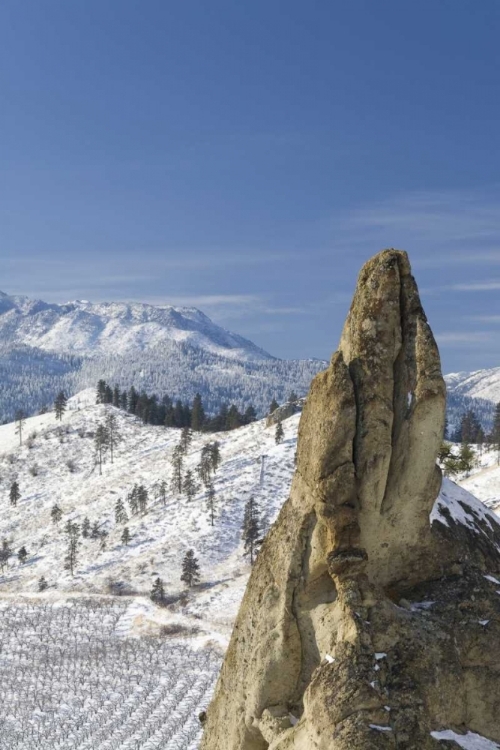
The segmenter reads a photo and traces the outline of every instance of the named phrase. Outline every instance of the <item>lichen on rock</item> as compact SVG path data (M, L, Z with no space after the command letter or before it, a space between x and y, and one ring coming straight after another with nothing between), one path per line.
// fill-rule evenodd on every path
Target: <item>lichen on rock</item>
M367 750L371 748L439 748L438 730L471 731L500 742L500 722L495 716L494 697L500 686L500 598L484 574L500 568L500 527L495 520L476 546L474 531L443 522L430 523L429 516L441 487L441 473L435 461L443 432L446 394L437 347L423 310L406 254L388 249L367 262L361 272L338 350L332 357L329 368L314 378L300 422L296 471L289 497L267 537L252 572L211 705L208 710L201 750Z

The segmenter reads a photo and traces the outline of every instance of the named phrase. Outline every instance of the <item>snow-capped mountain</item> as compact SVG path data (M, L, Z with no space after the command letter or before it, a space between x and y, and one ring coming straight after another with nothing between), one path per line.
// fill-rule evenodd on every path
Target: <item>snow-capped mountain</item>
M487 400L497 404L500 400L500 367L487 369L471 372L461 372L448 374L445 378L447 386L449 392L465 396Z
M52 304L22 296L10 296L0 291L0 341L12 347L35 347L47 352L85 356L104 354L125 355L132 352L144 352L172 342L182 343L217 355L236 359L243 362L269 360L274 358L250 341L215 324L206 315L196 308L157 306L141 303L93 303L83 300L79 300L65 304Z
M174 399L191 400L199 391L208 410L216 411L222 402L235 403L242 409L252 403L262 415L273 398L283 402L292 389L302 396L307 392L311 378L327 364L319 360L279 360L246 339L222 328L197 309L132 303L94 303L79 301L61 305L0 293L0 422L11 419L18 408L31 415L42 407L52 403L57 392L62 388L69 396L94 385L101 378L126 390L131 386L162 396L167 394Z

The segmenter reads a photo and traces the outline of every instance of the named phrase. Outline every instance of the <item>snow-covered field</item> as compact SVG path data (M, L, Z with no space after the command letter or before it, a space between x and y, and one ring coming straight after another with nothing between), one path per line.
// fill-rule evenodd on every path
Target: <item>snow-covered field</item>
M26 420L21 447L13 424L0 426L0 546L5 539L16 553L24 545L28 555L24 563L13 553L0 576L0 747L18 750L75 748L79 750L196 750L200 734L198 715L208 702L250 570L240 537L245 503L253 496L260 506L264 530L273 521L288 494L293 473L299 415L284 421L285 440L276 446L273 428L261 421L226 434L195 434L183 463L183 473L196 470L204 444L217 440L220 444L221 463L215 474L216 512L212 527L205 490L200 487L192 501L172 489L172 454L180 439L180 431L143 425L139 420L109 406L94 405L94 391L86 391L73 398L60 424L52 412ZM444 522L440 511L470 526L490 512L464 490L472 491L492 507L500 503L500 469L495 452L483 453L470 477L460 477L461 490L446 479L431 518ZM96 465L93 434L109 413L115 413L121 438L112 464L108 457L101 476ZM64 528L68 519L81 527L85 518L107 533L105 549L98 538L81 538L74 575L64 568L67 540ZM187 591L180 579L182 558L188 549L194 549L202 571L200 584ZM145 512L133 514L126 496L136 483L147 487L148 500ZM152 583L158 576L165 582L166 606L158 607L149 600ZM121 498L128 515L127 523L116 523L115 505ZM20 499L15 507L8 496L14 480L19 483ZM50 511L56 503L62 510L62 519L54 524ZM132 534L128 546L120 540L126 524ZM464 517L463 501L476 506L471 516ZM40 594L37 586L42 575L50 587ZM168 489L164 502L159 486L164 481Z

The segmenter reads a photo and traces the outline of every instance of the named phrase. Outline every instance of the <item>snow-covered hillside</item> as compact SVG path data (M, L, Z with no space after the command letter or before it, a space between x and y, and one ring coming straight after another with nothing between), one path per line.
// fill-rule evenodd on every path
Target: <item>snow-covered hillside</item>
M449 392L454 394L487 400L497 404L500 400L500 367L487 369L471 372L465 372L451 373L445 376L445 380Z
M209 412L217 412L222 403L235 403L242 411L252 404L260 414L265 413L272 399L284 400L292 390L304 396L314 375L327 364L319 360L278 360L251 342L216 325L200 311L192 308L159 307L143 304L73 302L65 305L56 305L0 293L0 422L13 419L16 410L21 409L30 414L51 403L60 389L71 395L96 384L100 378L127 390L131 387L171 398L191 401L196 393L200 393Z
M202 582L188 608L188 614L203 615L206 625L214 619L214 630L227 632L243 592L250 568L240 539L245 502L253 495L261 508L264 525L271 524L287 495L293 473L298 415L284 421L285 441L276 446L273 431L262 420L239 430L217 435L195 434L183 465L183 474L198 466L202 445L218 439L222 461L215 475L216 507L214 526L210 523L206 492L201 487L192 501L171 489L172 472L171 457L180 437L179 430L145 426L139 420L110 406L93 405L94 393L88 391L73 398L60 424L51 413L27 419L21 448L13 423L0 427L0 495L3 508L0 518L0 539L9 539L15 552L25 545L29 557L23 565L12 555L0 580L0 591L36 591L39 578L44 575L52 590L102 593L119 591L149 595L153 581L158 576L165 582L166 594L173 601L180 598L185 587L180 580L182 557L189 548L194 549L201 567ZM64 526L69 519L82 526L85 517L108 533L105 550L100 550L100 539L80 538L81 545L74 577L63 567L67 544ZM114 463L104 463L102 477L96 467L93 435L109 410L115 414L122 439L115 450ZM135 484L146 486L149 496L145 513L133 515L126 497ZM127 524L115 522L115 504L122 499L129 517ZM21 496L16 506L10 504L9 493L13 481L18 481ZM56 504L62 509L62 519L54 524L50 511ZM128 546L120 541L124 525L130 529L131 540ZM160 483L165 480L168 488L165 503L160 496Z
M87 356L101 354L126 354L132 352L144 352L170 342L184 343L209 352L241 361L258 361L273 359L269 354L248 340L213 323L206 315L196 308L157 306L141 303L95 303L79 300L60 305L52 304L22 296L10 296L0 291L0 338L4 345L15 347L35 347L44 351Z

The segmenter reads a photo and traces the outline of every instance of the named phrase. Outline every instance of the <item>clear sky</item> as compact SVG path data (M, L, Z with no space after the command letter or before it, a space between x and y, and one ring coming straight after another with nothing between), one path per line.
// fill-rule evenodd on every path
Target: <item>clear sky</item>
M198 306L218 322L282 357L327 357L336 346L360 265L378 250L393 245L409 252L428 316L439 341L446 371L500 365L500 1L470 0L282 0L177 0L4 0L0 5L0 290L40 297L50 301L124 299Z

